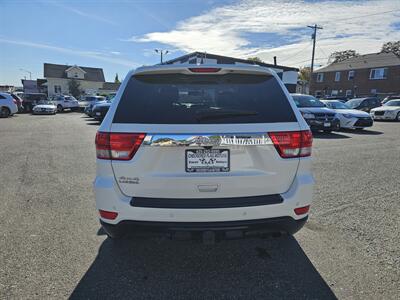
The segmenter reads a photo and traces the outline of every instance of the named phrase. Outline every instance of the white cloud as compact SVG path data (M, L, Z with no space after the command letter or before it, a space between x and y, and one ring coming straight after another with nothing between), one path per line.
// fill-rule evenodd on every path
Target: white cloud
M343 1L277 1L246 0L232 5L227 5L216 8L197 16L181 21L174 30L163 32L153 32L137 37L133 37L129 40L137 42L159 42L187 52L196 51L206 51L212 53L243 57L256 55L267 61L272 61L274 55L278 56L278 63L282 62L287 65L305 65L309 63L311 48L306 46L310 43L311 30L306 26L316 23L323 26L323 30L318 31L318 38L316 54L317 59L316 63L326 63L328 54L337 50L354 49L362 53L378 51L384 41L400 39L400 30L393 27L393 23L400 21L400 0L392 0L357 1L353 0ZM249 34L257 34L257 41L250 37ZM278 38L271 42L271 33ZM276 41L282 46L276 47ZM265 33L265 41L262 40Z
M121 55L121 52L117 51L116 51L111 51L110 53L114 55L118 55L116 56Z
M38 48L48 50L74 55L91 58L110 63L129 67L131 68L139 66L138 64L129 60L118 58L106 56L101 52L80 50L66 48L54 46L46 44L30 42L29 41L13 40L4 38L0 38L0 43L5 43L28 47Z

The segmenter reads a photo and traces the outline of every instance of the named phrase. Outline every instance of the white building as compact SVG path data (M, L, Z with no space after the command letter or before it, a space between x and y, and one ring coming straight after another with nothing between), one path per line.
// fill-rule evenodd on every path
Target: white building
M78 81L80 85L80 88L84 94L94 94L98 93L100 89L102 89L105 82L104 71L100 68L84 67L75 65L73 66L63 65L44 63L44 76L47 80L48 96L51 96L57 94L69 94L69 83L72 78Z

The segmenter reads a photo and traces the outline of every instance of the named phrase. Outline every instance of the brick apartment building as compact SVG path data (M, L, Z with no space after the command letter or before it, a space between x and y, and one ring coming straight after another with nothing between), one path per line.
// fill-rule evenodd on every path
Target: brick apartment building
M381 96L392 94L400 94L400 58L392 53L374 53L370 54L362 55L341 62L333 63L327 66L314 71L311 82L310 90L310 94L320 97L329 96L338 96L351 98L355 97L376 95Z

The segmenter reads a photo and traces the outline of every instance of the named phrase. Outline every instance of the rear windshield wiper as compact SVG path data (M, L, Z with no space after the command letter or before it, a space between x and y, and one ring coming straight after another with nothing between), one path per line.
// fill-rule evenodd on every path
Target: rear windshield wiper
M203 113L197 116L195 119L199 121L211 119L219 119L232 117L249 116L253 116L258 115L258 112L254 111L233 111L235 110L229 111L220 111L216 110L215 112L209 113Z

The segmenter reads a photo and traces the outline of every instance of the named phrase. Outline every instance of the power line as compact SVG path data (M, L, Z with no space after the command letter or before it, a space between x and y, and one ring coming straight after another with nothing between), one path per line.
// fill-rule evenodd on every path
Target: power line
M329 59L329 55L328 57L325 52L324 52L322 48L317 45L317 48L321 51L323 55L325 55L326 58Z
M309 44L308 44L303 48L289 57L287 57L283 59L279 59L279 61L280 63L288 60L291 59L301 53L308 48L311 44L310 42Z
M339 21L351 20L357 18L361 18L371 16L385 14L387 13L399 11L400 13L400 9L395 9L397 10L392 10L381 12L369 14L365 15L355 16L347 18L337 19L334 20L335 23Z
M308 59L306 60L293 63L290 64L294 65L302 63L311 61L311 59ZM314 58L314 61L325 60L327 59L325 58Z

